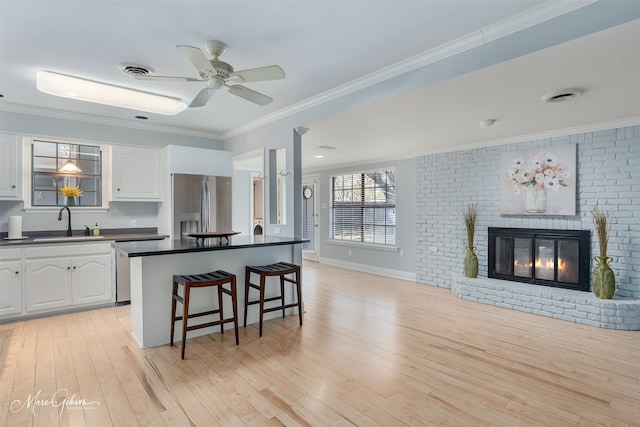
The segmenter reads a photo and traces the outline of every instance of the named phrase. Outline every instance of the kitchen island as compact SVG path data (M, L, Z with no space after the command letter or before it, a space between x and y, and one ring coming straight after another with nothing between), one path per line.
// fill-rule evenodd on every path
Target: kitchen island
M127 256L130 260L131 302L131 315L132 335L141 347L145 348L168 344L170 339L172 276L176 274L198 274L218 270L224 270L237 276L238 308L239 324L244 317L244 285L246 265L262 265L282 261L301 265L302 244L308 240L299 238L260 235L258 236L233 236L221 242L219 238L207 239L203 242L193 239L114 243L115 250ZM192 291L189 311L195 313L208 310L217 304L217 297L211 287ZM218 332L220 327L211 327L188 332L188 338ZM259 320L257 310L250 310L247 323L255 323ZM225 313L232 313L231 303L225 299L224 306ZM180 339L181 324L176 322L176 340ZM204 323L209 320L205 316L191 321ZM276 317L280 312L265 314L265 319ZM268 289L278 293L279 286L273 286ZM287 300L292 298L291 291L287 289Z

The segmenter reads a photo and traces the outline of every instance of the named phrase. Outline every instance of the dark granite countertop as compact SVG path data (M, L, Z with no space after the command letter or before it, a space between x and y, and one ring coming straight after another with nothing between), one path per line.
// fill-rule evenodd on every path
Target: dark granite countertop
M85 230L73 230L72 238L67 238L64 231L57 230L53 231L26 231L22 234L28 238L12 240L6 240L7 233L0 233L0 247L12 247L24 245L55 243L70 243L103 242L122 242L135 241L158 240L165 239L170 236L157 233L157 228L151 228L110 229L102 229L100 237L85 235Z
M129 258L136 257L210 251L238 249L265 246L263 247L271 246L301 244L310 241L306 239L294 237L272 236L263 235L253 236L241 236L238 235L229 237L228 244L226 239L214 238L196 241L195 239L183 240L140 241L138 242L116 242L112 245L120 252L126 254Z

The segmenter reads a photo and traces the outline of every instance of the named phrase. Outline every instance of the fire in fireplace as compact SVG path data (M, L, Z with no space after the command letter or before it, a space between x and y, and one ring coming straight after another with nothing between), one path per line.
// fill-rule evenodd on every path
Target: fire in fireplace
M516 281L585 291L589 291L590 231L586 230L560 230L509 228L499 228L489 227L488 232L489 239L488 246L488 276L492 278Z

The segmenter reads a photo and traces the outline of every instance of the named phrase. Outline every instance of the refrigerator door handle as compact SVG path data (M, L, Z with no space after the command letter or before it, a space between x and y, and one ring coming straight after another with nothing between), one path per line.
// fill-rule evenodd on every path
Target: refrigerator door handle
M210 232L210 195L209 184L206 178L201 181L201 216L200 221L202 229L202 232Z

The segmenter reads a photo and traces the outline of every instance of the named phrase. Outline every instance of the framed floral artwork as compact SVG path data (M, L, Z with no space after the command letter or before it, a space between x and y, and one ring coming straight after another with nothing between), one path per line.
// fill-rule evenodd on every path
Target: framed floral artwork
M553 215L570 216L575 215L576 207L576 144L568 144L559 146L547 147L531 150L502 153L500 157L500 213L507 215Z

